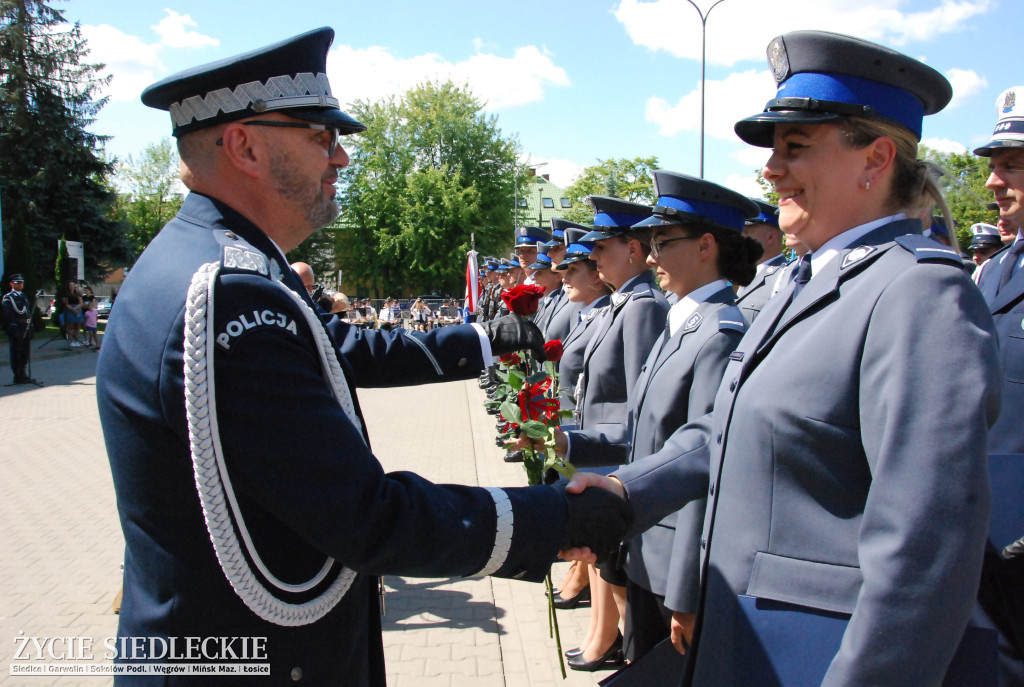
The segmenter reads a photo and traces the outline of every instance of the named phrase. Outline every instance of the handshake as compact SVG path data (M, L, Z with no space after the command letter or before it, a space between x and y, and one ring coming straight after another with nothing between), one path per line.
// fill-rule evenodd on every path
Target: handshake
M625 491L617 480L592 473L577 473L567 485L553 485L555 489L563 491L568 507L568 524L566 538L558 554L565 560L580 560L586 562L602 562L617 551L634 519L632 509L625 497Z

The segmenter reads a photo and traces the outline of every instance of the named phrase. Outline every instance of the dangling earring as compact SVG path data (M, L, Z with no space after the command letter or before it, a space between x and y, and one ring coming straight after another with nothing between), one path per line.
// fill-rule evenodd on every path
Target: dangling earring
M629 264L631 265L633 264L633 260L631 257L629 260Z

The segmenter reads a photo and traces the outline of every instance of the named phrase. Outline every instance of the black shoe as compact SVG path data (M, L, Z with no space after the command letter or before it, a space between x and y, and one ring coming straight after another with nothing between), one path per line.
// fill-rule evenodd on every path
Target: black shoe
M569 658L567 662L570 668L574 670L591 672L606 669L614 669L622 666L625 663L622 648L622 637L620 633L606 653L594 661L584 661L582 652Z
M570 649L564 652L564 656L568 659L572 659L574 657L582 655L583 651L582 647L575 647L577 648Z
M553 602L553 606L557 609L567 610L576 608L582 603L589 603L591 596L589 584L574 596L569 598L565 598L560 595L556 595Z
M522 450L514 450L506 453L503 460L508 463L521 463L524 459L524 455ZM557 606L557 599L556 604Z
M496 415L500 412L498 407L493 407L491 408L486 408L486 412L492 415Z

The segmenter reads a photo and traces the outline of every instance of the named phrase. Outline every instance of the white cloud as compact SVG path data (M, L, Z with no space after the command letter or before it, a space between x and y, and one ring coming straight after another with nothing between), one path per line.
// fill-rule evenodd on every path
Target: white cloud
M771 149L752 146L744 146L730 153L730 157L751 170L759 170L763 168L772 152Z
M749 197L760 198L764 198L764 189L757 183L756 176L754 173L746 174L733 173L728 176L722 185L737 192Z
M126 34L111 26L105 24L97 26L83 24L81 28L90 50L89 61L105 64L104 72L113 76L111 82L103 93L115 101L136 101L144 88L155 81L164 70L158 54L161 46L157 44L148 44L137 37Z
M972 70L953 68L947 71L945 75L953 87L953 98L945 110L951 110L963 104L973 96L988 87L987 80Z
M556 66L550 57L534 46L524 46L516 49L513 57L509 58L479 52L465 60L453 63L446 61L438 54L429 53L408 58L395 57L387 47L375 46L362 49L341 45L332 50L328 57L328 68L334 93L343 102L365 99L373 102L393 95L398 97L411 87L429 80L436 81L450 80L459 85L468 84L475 96L485 103L486 111L507 108L542 100L547 86L570 86L570 81L564 69Z
M584 170L584 166L567 159L549 158L541 161L545 163L543 166L537 168L537 173L542 175L545 174L549 175L551 182L564 189L571 185ZM523 160L524 164L537 164L537 160Z
M705 100L705 132L708 137L734 141L736 137L733 127L736 121L762 111L765 103L775 96L774 82L768 71L750 70L731 74L723 80L706 80L707 96ZM695 89L684 95L673 106L661 97L654 96L647 100L645 118L659 127L659 133L671 137L682 131L700 131L700 87L698 82Z
M958 142L947 139L931 138L926 138L921 140L921 145L941 153L950 153L963 154L967 152L967 147Z
M187 14L182 15L170 9L165 8L166 16L157 24L150 27L161 37L161 45L173 48L193 48L209 46L215 47L220 44L219 40L199 33L195 31L190 31L185 27L196 27L197 23Z
M906 0L773 0L726 0L706 17L707 63L731 66L742 60L765 61L765 49L769 41L777 35L800 29L827 30L860 37L897 47L911 40L933 40L941 34L957 30L966 20L995 8L995 0L940 0L937 6L925 11L905 12L900 9ZM663 50L677 57L699 60L701 53L701 22L697 12L686 0L622 0L613 13L635 44L655 50ZM712 0L697 0L703 14L707 13Z

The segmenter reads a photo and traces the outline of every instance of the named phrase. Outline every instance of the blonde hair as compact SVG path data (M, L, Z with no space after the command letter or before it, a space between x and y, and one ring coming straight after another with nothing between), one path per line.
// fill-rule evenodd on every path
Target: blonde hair
M879 120L872 120L856 117L849 117L837 122L844 141L851 148L863 148L882 136L892 139L896 147L893 178L889 199L890 209L894 212L905 212L908 216L921 218L931 215L936 206L941 211L952 241L956 235L952 223L951 211L938 184L934 169L924 161L918 159L918 138L903 126Z

